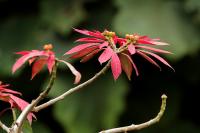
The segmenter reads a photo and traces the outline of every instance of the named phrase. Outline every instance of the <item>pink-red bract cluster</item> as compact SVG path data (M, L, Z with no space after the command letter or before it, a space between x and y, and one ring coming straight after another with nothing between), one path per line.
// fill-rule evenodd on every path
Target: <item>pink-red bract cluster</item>
M112 32L105 30L104 32L96 31L90 31L86 30L74 29L77 32L88 36L90 37L88 37L81 38L75 41L78 42L84 43L79 45L72 48L72 49L65 53L66 54L71 56L69 57L73 59L77 58L81 58L81 62L85 62L92 58L95 55L101 51L103 51L98 58L98 60L101 64L108 61L109 59L111 62L111 69L115 80L118 78L122 71L123 70L126 74L129 79L131 79L131 75L134 68L136 75L139 75L138 69L131 56L132 55L137 54L141 56L147 60L151 63L160 68L160 66L156 63L152 57L160 61L164 64L173 69L166 60L159 56L157 53L168 54L171 52L153 47L151 46L168 45L167 43L159 41L161 40L159 39L152 39L147 36L141 36L137 34L130 34L132 35L127 34L124 39L119 37L113 32Z

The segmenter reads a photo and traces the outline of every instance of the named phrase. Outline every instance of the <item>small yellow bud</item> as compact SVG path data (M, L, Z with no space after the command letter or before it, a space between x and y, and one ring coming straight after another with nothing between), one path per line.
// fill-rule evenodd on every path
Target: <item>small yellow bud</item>
M105 36L109 37L113 37L117 34L114 32L105 30L102 34Z
M44 50L47 51L52 50L53 49L53 45L51 44L45 44L43 47Z

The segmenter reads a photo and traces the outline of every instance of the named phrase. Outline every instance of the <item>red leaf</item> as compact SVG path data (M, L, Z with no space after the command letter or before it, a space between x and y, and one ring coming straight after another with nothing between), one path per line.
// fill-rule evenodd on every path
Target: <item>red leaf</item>
M100 47L98 48L102 49L103 47L107 47L109 43L106 41L98 46Z
M53 54L51 54L48 59L47 62L47 68L48 66L49 73L51 73L53 68L55 64L55 55Z
M99 47L97 46L93 46L86 48L76 53L69 58L79 58L84 56L90 53Z
M131 55L135 54L136 52L135 46L133 44L129 44L131 45L128 45L128 51L129 51Z
M28 60L30 66L36 59L35 57L34 57Z
M136 65L135 64L131 58L128 54L122 53L122 54L126 56L132 64L137 76L139 76L139 72Z
M160 61L164 64L166 65L175 71L171 65L168 65L170 64L166 61L164 60L166 59L164 59L158 55L147 51L141 50L139 50L150 55L154 57Z
M123 38L119 38L118 36L117 41L121 47L126 41L127 40Z
M153 41L152 44L159 45L170 45L168 43L162 42Z
M121 71L121 65L120 60L117 54L113 52L111 59L111 68L113 76L115 80L118 78L121 73L122 69Z
M8 93L12 94L23 95L19 92L15 91L9 89L3 88L0 87L0 93Z
M65 53L65 55L68 54L70 54L78 52L86 48L91 46L98 45L97 43L85 43L87 44L83 44L73 47L72 49Z
M104 41L96 38L81 38L75 41L78 42L85 42L98 43L102 42Z
M146 46L142 46L136 45L137 48L142 48L150 50L155 52L169 54L173 54L171 52L159 49Z
M138 43L141 44L147 44L160 45L170 45L167 43L163 42L159 42L160 39L152 39L147 36L142 36L138 39Z
M139 44L153 44L152 41L140 39L138 41Z
M16 52L16 54L25 55L30 53L32 51L19 51L21 52Z
M33 79L38 72L40 72L43 67L46 63L47 62L47 58L41 58L36 61L35 62L32 67L32 74L31 79Z
M11 94L9 95L12 100L13 100L15 104L12 106L15 106L21 110L22 112L29 103L20 98L17 97ZM27 118L30 124L32 123L32 118L34 117L35 119L35 115L33 113L29 113L27 116ZM10 101L11 103L13 102L11 101Z
M114 51L109 47L107 47L99 57L98 59L100 63L101 64L107 61L111 58L114 53Z
M75 84L79 83L81 78L81 74L69 63L63 60L58 60L61 62L62 62L68 66L68 67L75 76L75 79L74 84Z
M101 49L97 49L93 51L92 52L82 58L80 62L84 63L85 62L86 62L96 55L100 50L101 52Z
M21 111L30 103L28 103L22 99L19 98L13 95L14 94L21 95L21 93L19 92L8 89L6 87L10 86L8 85L4 85L0 84L0 100L7 102L9 102L12 108L13 107L20 109ZM32 121L32 117L35 117L33 113L29 113L27 117L27 120L28 118L30 125Z
M41 56L46 54L42 51L33 51L35 52L31 52L28 54L24 55L18 59L15 63L12 68L12 73L13 73L18 69L29 59L36 56Z
M161 68L155 61L145 54L140 51L137 51L138 55L139 54L151 63L156 66L161 70Z
M102 32L97 31L91 32L93 31L84 30L76 29L74 28L75 31L85 35L96 37L96 38L105 39L105 37L100 33Z
M124 55L123 54L119 54L120 61L122 66L122 68L126 74L129 80L131 80L132 71L133 69L132 64L128 58Z

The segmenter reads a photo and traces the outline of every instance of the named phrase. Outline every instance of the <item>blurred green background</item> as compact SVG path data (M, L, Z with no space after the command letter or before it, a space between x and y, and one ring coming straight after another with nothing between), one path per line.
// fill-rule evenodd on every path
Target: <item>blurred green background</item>
M122 36L127 33L138 33L152 37L159 37L172 45L165 47L175 54L166 57L175 69L176 73L161 64L163 71L160 71L149 63L140 57L134 56L135 61L139 68L140 72L140 76L136 77L134 72L130 83L124 74L115 82L110 72L105 74L86 89L70 96L66 98L62 101L36 114L38 119L33 124L33 132L38 133L94 133L104 129L114 127L140 123L148 120L156 115L160 107L160 96L165 92L168 96L167 109L160 123L136 133L200 133L199 97L200 77L200 1L198 0L94 0L0 0L0 80L10 84L13 89L23 92L23 98L30 102L34 98L35 98L45 85L48 80L48 72L45 70L30 82L31 68L26 65L14 75L11 74L11 68L17 57L14 53L22 50L41 49L44 43L52 43L57 56L62 56L64 52L68 50L75 45L74 40L81 36L73 31L72 27L102 31L105 29L111 30ZM74 78L66 67L60 66L56 83L47 100L60 94L71 87ZM82 73L82 81L84 81L92 76L102 68L96 58L85 64L78 63L79 61L73 62L75 67ZM8 124L10 119L11 112L7 111L0 119ZM1 110L10 105L0 102Z

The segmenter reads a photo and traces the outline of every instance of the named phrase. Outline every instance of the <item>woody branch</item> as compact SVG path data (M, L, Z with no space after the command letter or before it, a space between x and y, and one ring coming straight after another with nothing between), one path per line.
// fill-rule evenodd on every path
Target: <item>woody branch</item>
M160 110L156 117L144 123L136 125L133 124L129 126L120 127L106 130L99 132L100 133L127 133L129 131L142 130L140 129L146 128L150 126L159 122L163 115L165 111L166 105L166 101L167 97L166 95L162 95L162 102Z
M91 83L107 71L110 65L110 60L104 67L104 68L99 71L99 72L94 75L96 76L94 76L88 80L77 86L68 90L68 91L60 95L55 98L52 99L47 102L35 107L33 110L35 112L37 112L51 105L52 105L57 102L63 99L67 96L71 94L80 90Z

